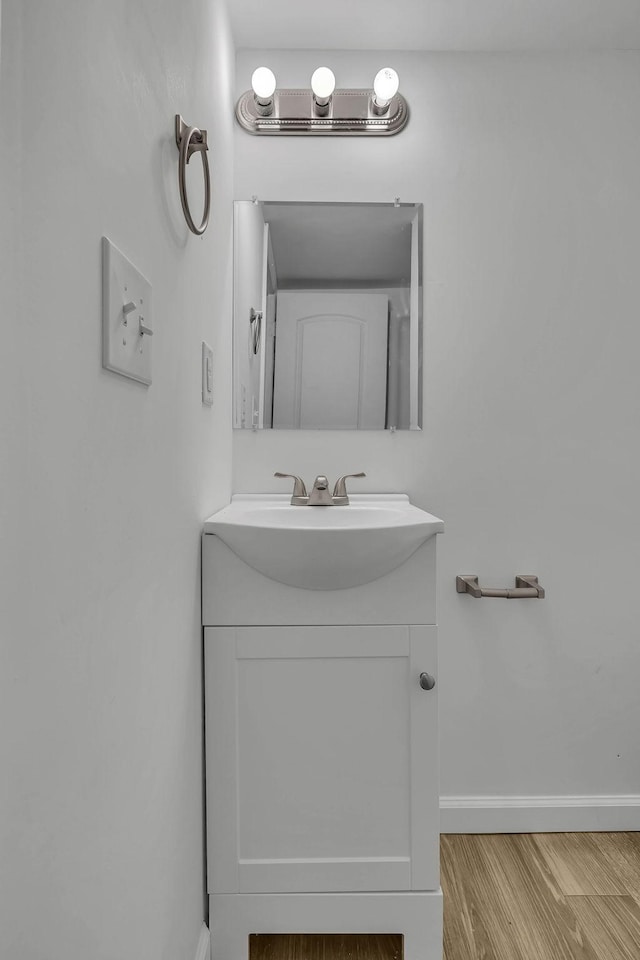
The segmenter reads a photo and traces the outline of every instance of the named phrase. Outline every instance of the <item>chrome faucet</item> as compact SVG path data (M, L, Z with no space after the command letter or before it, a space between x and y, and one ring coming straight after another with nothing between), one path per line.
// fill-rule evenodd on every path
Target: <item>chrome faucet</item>
M342 476L337 480L333 490L333 494L329 494L329 482L326 476L318 475L315 480L312 491L308 495L303 480L298 476L277 472L273 476L280 478L289 478L294 480L294 488L291 500L291 505L302 506L349 506L349 499L346 489L346 480L352 478L361 478L367 475L363 472Z

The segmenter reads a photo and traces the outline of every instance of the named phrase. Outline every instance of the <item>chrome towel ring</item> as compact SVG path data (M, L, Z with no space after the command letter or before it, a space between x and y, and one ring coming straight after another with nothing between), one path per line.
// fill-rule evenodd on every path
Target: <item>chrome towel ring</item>
M178 183L183 212L189 229L196 235L202 235L208 226L210 207L211 192L209 166L206 154L208 150L207 139L207 131L188 126L180 115L175 115L175 137L177 146L179 150L178 171ZM190 212L186 186L186 166L189 162L194 152L199 152L202 160L205 191L204 211L200 226L196 226Z

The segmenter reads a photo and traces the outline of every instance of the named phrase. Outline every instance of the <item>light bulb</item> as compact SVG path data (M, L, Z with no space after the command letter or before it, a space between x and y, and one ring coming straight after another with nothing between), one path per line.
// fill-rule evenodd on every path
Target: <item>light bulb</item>
M272 97L276 88L276 79L274 74L268 67L259 67L252 73L251 84L256 98L260 101L269 101Z
M335 87L335 77L331 69L324 67L318 67L314 72L311 78L311 86L313 93L317 99L326 102L333 94Z
M385 67L380 70L376 75L374 81L374 105L380 108L386 108L391 100L397 92L399 87L399 78L397 73L393 68Z

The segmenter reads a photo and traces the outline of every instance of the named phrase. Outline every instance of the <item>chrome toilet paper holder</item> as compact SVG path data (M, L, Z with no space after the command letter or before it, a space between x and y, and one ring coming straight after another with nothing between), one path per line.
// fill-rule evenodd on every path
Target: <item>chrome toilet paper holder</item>
M458 593L468 593L475 598L481 598L485 597L494 598L519 599L534 598L541 599L545 598L545 590L539 583L537 575L515 575L515 588L488 588L480 587L478 575L457 575L456 580L456 589Z

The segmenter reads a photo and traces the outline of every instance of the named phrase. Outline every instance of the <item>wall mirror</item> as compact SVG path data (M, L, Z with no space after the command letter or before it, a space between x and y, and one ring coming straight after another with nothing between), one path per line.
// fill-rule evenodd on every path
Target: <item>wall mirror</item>
M421 429L422 419L422 204L265 202L237 201L234 206L234 427L253 429Z

